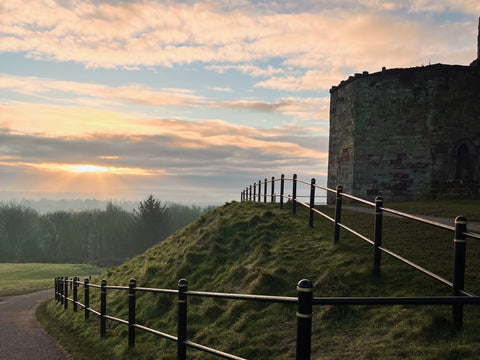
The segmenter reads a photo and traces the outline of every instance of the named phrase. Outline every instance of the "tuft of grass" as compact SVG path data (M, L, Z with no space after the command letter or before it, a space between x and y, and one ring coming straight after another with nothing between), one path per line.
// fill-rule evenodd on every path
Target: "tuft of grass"
M333 245L333 224L316 215L313 228L308 227L308 209L298 208L296 217L292 215L288 203L282 211L274 204L231 202L206 214L197 221L128 262L104 272L95 282L105 278L109 285L126 285L131 277L137 278L137 286L175 289L179 278L188 279L190 290L289 296L296 296L296 283L306 277L314 283L314 296L422 296L451 294L451 289L383 254L380 278L373 275L373 249L369 244L342 230L340 242ZM475 358L480 351L479 306L466 306L463 333L450 332L451 306L315 306L313 315L312 358L321 359L426 359ZM189 297L188 340L247 358L288 359L295 356L296 306L205 298ZM90 359L100 359L107 351L115 359L175 359L176 344L137 330L137 347L133 350L127 348L126 325L108 322L107 339L96 341L99 336L98 319L85 321L81 312L65 311L52 301L43 309L52 319L51 327L68 326L75 335L60 341L93 341L93 345L88 350ZM413 222L384 217L384 246L451 280L453 234ZM176 296L138 292L136 322L176 336ZM467 248L466 289L479 294L480 243L471 242ZM344 210L343 222L366 236L373 234L373 215ZM108 290L108 315L126 319L128 312L128 297L125 291ZM189 357L197 359L212 359L209 355L189 349ZM91 307L99 310L99 292L92 289Z
M63 275L86 276L99 274L105 270L105 268L100 268L96 266L87 264L59 264L37 263L0 263L0 296L14 295L18 295L46 289L54 288L54 278Z

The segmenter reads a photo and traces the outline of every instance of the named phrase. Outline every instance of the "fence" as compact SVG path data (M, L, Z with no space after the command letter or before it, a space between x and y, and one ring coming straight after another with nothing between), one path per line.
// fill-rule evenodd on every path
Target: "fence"
M374 246L373 265L373 273L379 277L381 262L381 254L385 253L453 289L453 296L460 296L478 300L478 296L464 289L466 248L466 238L480 240L480 235L475 233L467 232L467 219L462 216L457 216L454 221L454 227L388 208L383 206L383 200L382 196L377 196L374 203L365 200L348 194L344 193L342 186L337 186L336 190L317 185L314 178L309 182L298 179L296 173L290 178L285 178L283 173L279 180L273 177L246 187L241 193L241 201L262 201L267 202L268 197L272 203L279 197L280 208L283 208L285 199L292 202L292 211L295 216L297 204L309 208L309 226L313 227L314 212L334 223L334 243L338 243L340 238L340 229L342 228L370 244ZM382 246L383 214L388 213L401 217L409 219L442 229L454 232L454 260L453 281L451 282L440 276L418 265ZM370 239L345 225L341 223L342 203L343 198L358 202L364 205L374 208L374 238ZM333 218L315 208L316 188L335 195L335 217ZM463 306L459 303L453 306L453 317L452 322L454 330L461 330L463 326ZM309 185L310 191L310 200L307 204L297 198L297 184ZM292 181L292 195L285 195L285 181ZM275 193L275 182L280 182L280 194ZM267 192L269 182L271 191ZM262 185L265 190L262 195Z
M343 193L340 186L335 190L316 185L314 179L310 182L299 180L295 174L291 179L287 179L282 175L280 179L258 181L258 195L256 191L257 184L246 188L241 195L241 201L253 200L262 201L261 187L265 188L262 196L265 203L270 196L272 203L278 198L282 209L286 198L292 202L292 212L296 215L296 206L299 204L309 208L309 226L313 226L314 214L319 214L334 223L334 243L339 241L341 227L374 246L374 274L379 275L381 260L381 253L385 253L403 262L453 289L453 296L421 297L313 297L313 284L305 278L297 283L297 297L288 297L242 294L189 291L185 279L178 280L178 289L162 289L138 287L135 279L131 279L128 286L108 286L106 280L102 280L100 285L90 284L88 278L83 281L76 277L70 280L67 276L55 278L55 300L67 310L69 303L73 303L73 311L77 312L79 307L84 308L84 319L89 319L90 312L100 319L100 338L106 336L106 320L113 321L128 326L128 345L134 348L136 330L144 331L168 339L177 343L177 359L186 360L187 348L191 348L227 359L244 359L238 356L187 340L187 327L188 321L187 306L189 297L207 297L224 299L289 304L296 305L297 328L296 343L296 360L305 360L311 358L312 317L313 306L318 305L452 305L452 327L459 332L463 327L463 305L468 304L480 304L480 297L464 289L466 242L467 237L479 240L480 235L466 232L467 220L461 216L455 219L455 228L383 207L383 200L378 196L374 203ZM454 232L454 266L453 283L398 255L382 246L382 222L384 212L407 218ZM177 334L173 335L135 323L136 297L138 292L162 293L176 295L178 299ZM358 201L375 209L374 240L369 239L341 223L342 198ZM107 315L107 293L111 290L128 292L128 320ZM335 219L315 209L315 192L316 188L336 194ZM310 203L305 203L297 198L297 183L305 184L310 187ZM100 309L96 310L90 307L90 289L100 289ZM292 181L292 195L284 195L285 181ZM84 303L78 302L78 290L80 286L84 286ZM276 181L280 181L280 195L275 194L274 186ZM271 183L271 194L267 195L267 183ZM69 297L69 288L72 292L72 298Z
M442 305L451 304L455 307L460 307L464 304L480 304L480 297L451 296L447 297L404 297L400 298L382 297L363 298L359 297L335 297L313 298L313 284L307 279L300 280L297 286L298 297L288 297L242 294L188 291L186 279L181 279L178 283L178 289L163 289L136 287L136 279L131 279L128 286L107 286L107 280L102 280L100 285L90 284L88 277L82 282L76 277L70 279L66 276L55 278L55 300L61 304L67 311L69 302L73 303L73 311L77 312L79 307L84 308L84 316L87 321L91 312L100 319L100 337L104 338L106 334L106 321L108 320L128 326L128 345L133 348L135 344L136 329L144 331L168 339L177 343L177 360L186 360L187 346L225 359L246 360L244 358L189 341L187 337L187 309L188 297L208 297L224 299L289 304L297 304L297 309L296 313L297 321L296 360L302 360L311 359L312 315L314 305ZM177 337L136 323L135 318L137 292L145 292L171 294L178 296ZM128 320L107 315L107 290L119 290L128 291ZM100 289L100 311L92 309L89 304L91 288ZM84 285L84 303L78 302L78 287ZM69 297L69 287L72 292L72 298Z

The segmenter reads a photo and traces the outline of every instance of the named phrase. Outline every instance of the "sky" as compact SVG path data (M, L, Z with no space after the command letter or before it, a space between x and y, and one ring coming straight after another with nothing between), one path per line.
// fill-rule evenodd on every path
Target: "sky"
M329 123L329 89L355 73L381 71L381 68L413 67L438 63L468 65L477 57L477 34L480 5L479 0L301 0L256 1L252 0L160 1L0 0L0 200L48 198L88 198L122 200L142 200L151 193L162 201L190 204L215 204L240 199L240 192L248 185L283 173L290 178L294 172L303 180L316 179L317 184L326 185Z

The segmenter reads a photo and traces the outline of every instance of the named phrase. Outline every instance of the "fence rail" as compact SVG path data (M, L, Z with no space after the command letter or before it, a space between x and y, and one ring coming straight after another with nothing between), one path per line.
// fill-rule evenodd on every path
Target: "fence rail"
M186 359L187 347L226 359L243 360L244 358L192 342L187 337L188 318L187 313L188 297L217 298L236 301L250 301L296 305L296 360L311 359L312 315L314 306L331 305L370 305L381 306L404 305L452 305L452 328L459 332L463 327L463 306L467 304L472 305L480 305L480 297L464 289L466 244L466 238L480 239L480 234L467 232L467 220L462 217L456 217L454 227L384 207L382 197L377 197L373 203L342 192L342 187L338 186L336 190L316 185L314 178L309 182L301 180L294 174L292 178L266 179L248 187L241 193L241 201L267 201L268 196L273 203L278 199L282 209L285 200L291 201L293 214L296 214L296 204L309 208L309 226L313 226L315 213L334 223L334 243L339 243L341 228L374 246L373 271L375 275L380 276L381 254L385 253L451 288L453 296L419 297L313 297L313 284L307 279L300 280L297 285L297 297L289 297L195 291L188 291L187 279L178 280L178 289L165 289L138 287L135 279L130 279L128 286L108 285L106 280L102 280L100 285L90 284L88 277L82 281L76 277L70 279L66 276L55 278L55 300L67 310L69 302L73 304L73 311L77 312L79 307L84 310L84 317L88 321L90 313L96 316L100 323L100 338L106 337L106 320L128 326L128 345L134 348L136 330L147 332L167 339L177 343L177 359L182 360ZM453 281L451 282L382 246L383 213L388 213L449 231L454 232L454 264ZM136 323L136 300L138 292L177 295L177 336ZM374 208L374 238L371 239L341 223L343 197ZM129 292L126 297L128 304L128 319L122 319L107 314L107 291ZM335 193L335 216L331 217L315 208L315 189ZM100 309L96 310L90 307L90 289L99 289L100 293ZM297 184L309 185L309 203L301 201L297 195ZM292 195L285 195L285 181L292 181ZM83 304L78 299L78 290L81 285L84 289ZM275 194L275 184L280 181L280 194ZM270 183L270 194L267 193L268 187ZM69 290L73 292L69 298Z

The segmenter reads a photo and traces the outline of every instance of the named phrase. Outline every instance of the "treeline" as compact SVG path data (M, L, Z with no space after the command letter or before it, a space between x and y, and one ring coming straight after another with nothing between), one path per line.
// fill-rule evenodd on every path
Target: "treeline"
M133 210L128 211L110 202L106 206L105 210L59 211L41 214L31 208L15 203L0 203L0 262L25 262L94 263L100 265L111 265L118 264L143 252L150 247L166 238L175 231L182 228L197 219L205 209L199 207L174 204L165 205L150 195Z

